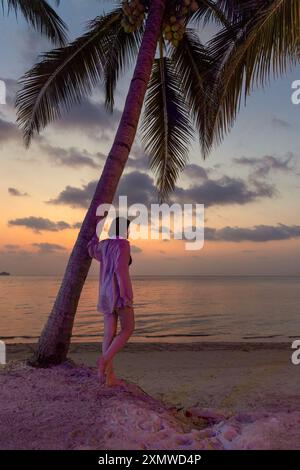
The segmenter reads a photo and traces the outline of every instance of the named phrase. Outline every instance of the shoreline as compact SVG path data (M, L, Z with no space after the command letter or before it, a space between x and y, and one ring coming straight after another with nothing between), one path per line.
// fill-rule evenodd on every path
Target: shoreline
M228 342L220 341L184 342L153 342L131 341L123 348L122 352L137 352L141 351L145 352L158 351L218 351L222 350L227 351L248 351L269 350L292 351L291 346L293 340L290 342L264 342L242 341L232 341ZM23 343L6 343L7 354L12 357L8 359L14 359L13 356L31 353L35 350L37 343L29 342ZM101 341L97 342L72 342L70 345L69 354L84 352L99 352L101 345Z

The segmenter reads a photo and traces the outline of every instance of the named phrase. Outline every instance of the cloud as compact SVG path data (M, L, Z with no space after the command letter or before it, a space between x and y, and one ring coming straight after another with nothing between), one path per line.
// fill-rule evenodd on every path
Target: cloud
M128 198L128 205L136 203L141 203L147 205L155 202L156 196L156 191L153 180L148 174L137 171L132 172L124 175L121 179L118 189L117 193L117 197L120 195L126 195Z
M15 140L19 138L20 140L20 135L17 129L16 125L11 122L9 122L0 118L0 144L6 142L14 141Z
M107 112L103 103L95 102L88 98L86 100L79 104L72 107L68 113L63 113L61 119L53 124L54 128L61 130L73 131L75 129L82 131L91 138L95 140L110 140L115 133L122 114L121 110L115 108L113 113Z
M7 256L10 260L13 259L19 259L20 262L24 261L24 257L26 257L26 263L27 261L29 256L33 254L31 251L21 250L0 250L0 254L2 258L1 261L7 259Z
M9 190L8 191L11 196L21 197L26 196L28 196L28 193L23 193L18 190L18 189L11 187L7 189Z
M128 195L128 205L135 203L142 203L147 205L151 202L154 202L155 187L154 186L153 179L146 174L136 171L123 175L121 180L119 186L115 200L117 200L119 195ZM97 183L97 181L92 181L81 188L67 186L57 197L46 202L50 204L64 205L68 205L74 208L87 208L89 205L95 191Z
M132 147L130 155L126 164L126 169L146 171L149 169L149 158L139 140L135 141Z
M45 202L48 204L63 205L67 205L73 208L87 208L89 205L92 198L97 185L97 181L92 181L86 185L84 185L80 188L74 187L69 185L62 191L59 194L55 199L51 199Z
M196 164L187 164L184 170L184 175L193 180L195 179L198 180L207 180L208 178L208 174L210 171L211 170L207 170L200 166Z
M287 129L291 127L292 127L290 123L282 119L275 117L272 120L272 125L276 128L280 128Z
M63 221L54 222L46 218L30 216L31 217L19 218L8 221L8 226L22 226L32 230L37 233L44 231L56 232L72 228L71 225Z
M80 229L82 225L82 222L77 222L73 224L72 227L72 228L76 229Z
M275 225L277 226L258 225L251 228L231 227L225 227L220 229L210 228L205 228L205 240L214 241L218 241L241 242L245 241L260 242L265 242L279 240L286 240L300 237L300 226L295 225L289 226L282 224Z
M65 166L73 168L80 168L86 166L95 169L99 169L99 160L105 160L105 155L99 152L95 154L91 154L85 149L81 150L75 147L71 147L67 149L53 146L47 142L46 143L44 138L40 144L41 150L47 154L49 158L52 163L58 166ZM94 158L98 158L95 162Z
M15 244L7 244L5 245L4 245L6 249L18 249L19 247L19 245Z
M264 178L269 175L270 172L274 170L288 173L294 171L296 166L295 156L291 152L286 156L281 158L270 155L266 155L261 158L251 158L243 157L234 159L234 162L238 164L248 166L253 168L250 179L260 178Z
M144 153L142 156L136 157L132 157L130 156L126 164L126 168L134 170L144 170L146 171L149 167L149 159Z
M131 153L131 155L128 160L126 164L126 168L134 170L142 170L147 171L149 168L149 156L145 152L141 145L137 144ZM183 174L187 177L192 180L204 180L208 179L208 175L211 171L211 169L205 169L199 165L195 164L187 164L184 170Z
M173 198L176 202L183 203L196 203L203 204L207 207L219 205L227 205L236 204L243 205L257 200L261 198L271 198L277 193L273 186L255 182L255 184L251 186L246 182L239 178L232 178L227 176L223 176L220 178L215 180L209 179L198 185L194 185L187 189L176 187Z
M275 187L264 182L254 181L250 183L239 178L232 178L225 175L218 179L206 179L198 184L194 184L187 188L177 187L170 197L170 202L187 203L194 203L205 204L205 206L238 204L243 205L257 200L261 198L271 198L275 196L277 192ZM155 187L153 178L143 172L133 171L123 175L120 181L116 198L120 195L126 195L128 198L128 205L135 203L141 203L148 206L152 203L158 203L157 191ZM71 186L67 186L57 197L46 202L52 204L59 204L66 205L76 208L87 208L89 205L97 185L97 181L92 181L80 188Z
M16 244L5 244L4 246L5 250L0 252L3 254L14 254L19 253L20 246Z
M43 242L45 243L33 243L32 246L39 248L39 253L43 254L54 253L64 251L67 249L63 246L58 244Z

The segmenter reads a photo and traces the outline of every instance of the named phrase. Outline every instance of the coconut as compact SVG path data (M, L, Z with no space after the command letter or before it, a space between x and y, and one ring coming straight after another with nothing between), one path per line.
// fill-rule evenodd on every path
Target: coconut
M191 11L195 12L196 11L199 9L199 6L197 2L192 0L192 2L190 6Z
M125 14L130 15L131 11L131 9L128 4L129 3L125 3L123 6L123 10Z
M130 22L133 26L135 23L135 18L134 18L131 16L129 16L128 18L129 24Z

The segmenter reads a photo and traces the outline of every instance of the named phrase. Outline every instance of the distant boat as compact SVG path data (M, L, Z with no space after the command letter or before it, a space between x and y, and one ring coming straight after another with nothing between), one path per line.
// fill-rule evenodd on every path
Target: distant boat
M0 276L9 276L10 274L10 273L3 271L4 272L0 272Z

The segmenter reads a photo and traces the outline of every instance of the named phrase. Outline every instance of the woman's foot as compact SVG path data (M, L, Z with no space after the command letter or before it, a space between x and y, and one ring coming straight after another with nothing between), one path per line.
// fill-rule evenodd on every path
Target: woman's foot
M106 380L106 385L109 386L121 386L126 385L126 381L125 381L122 379L116 377L114 373L107 375Z
M105 384L106 380L106 375L105 371L106 367L106 364L103 358L104 357L100 357L97 362L98 368L98 370L97 375L101 386L103 386Z

